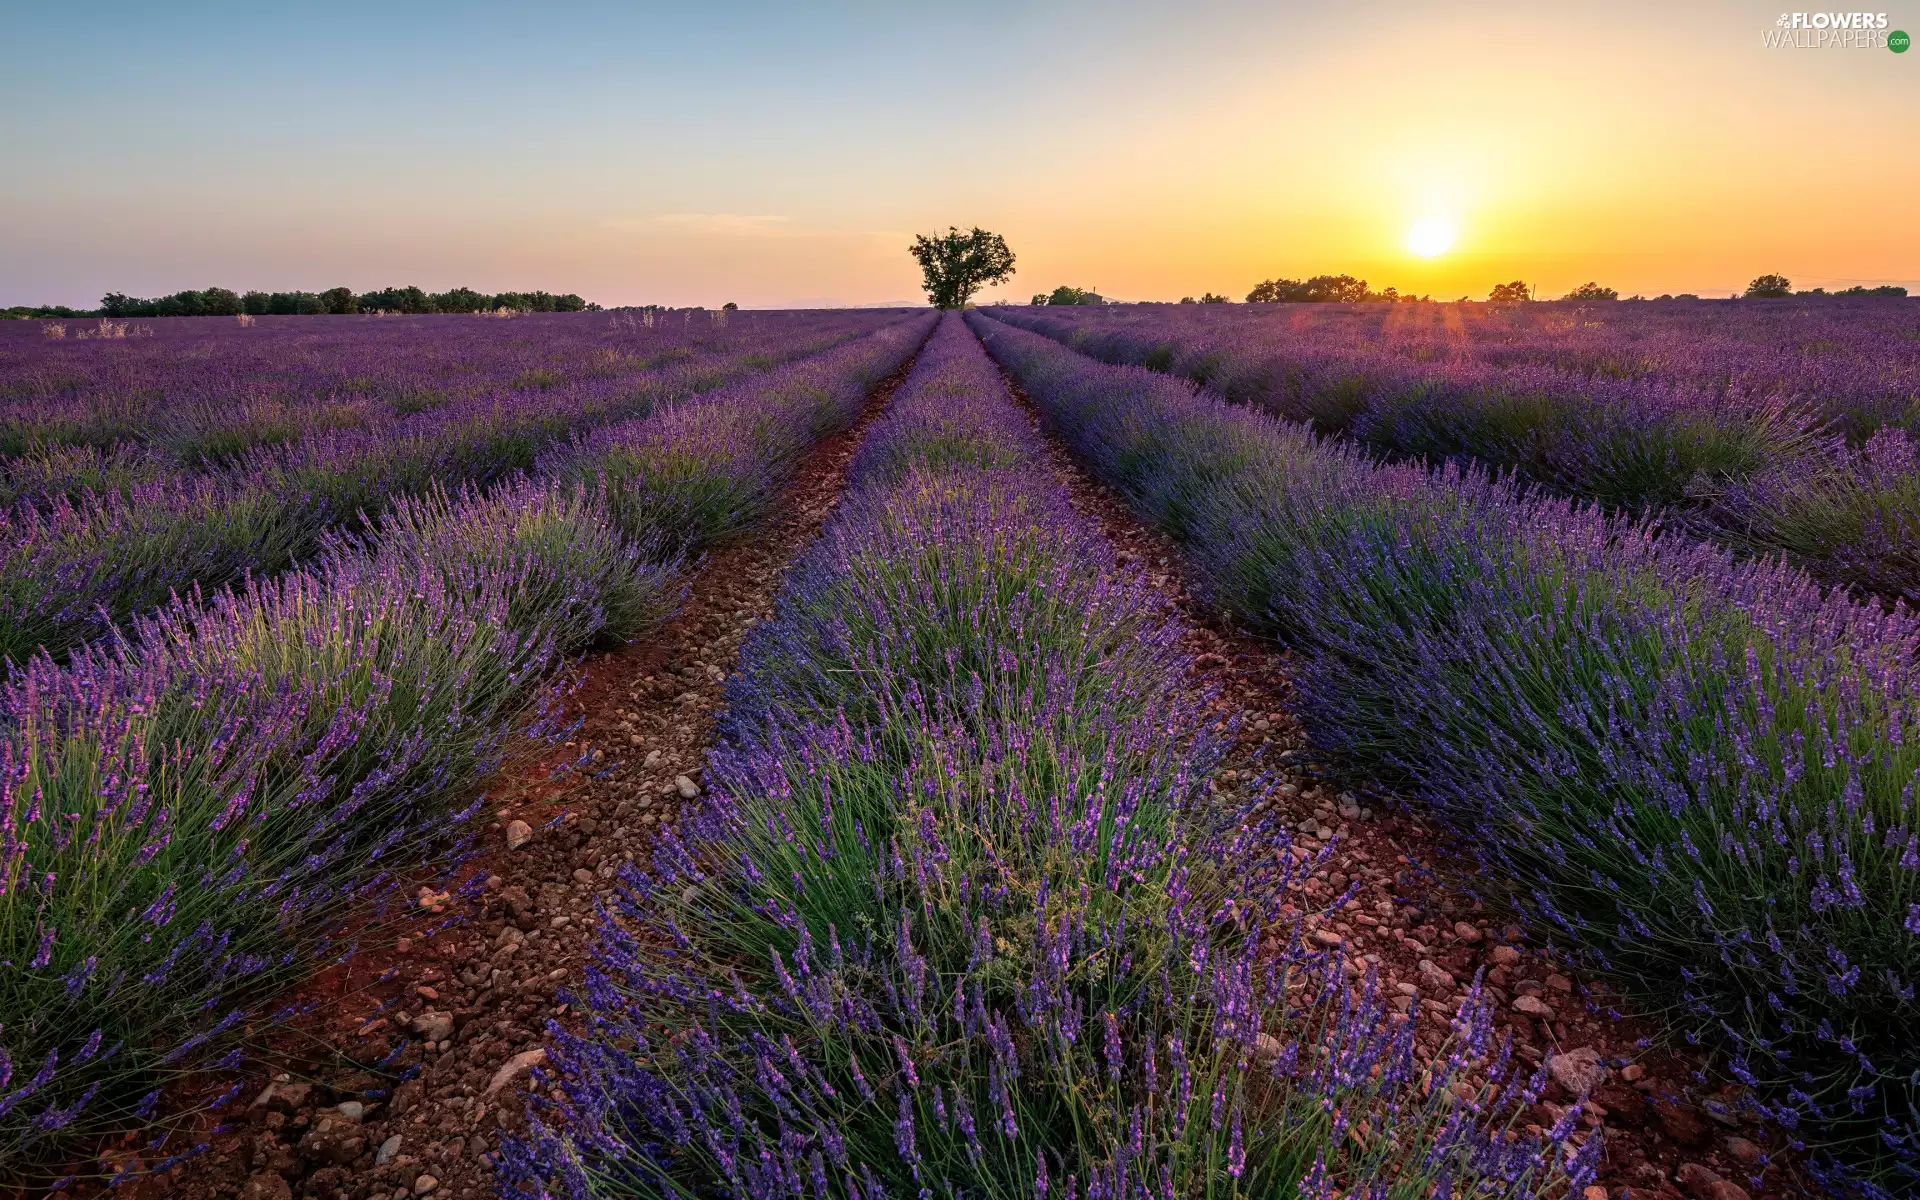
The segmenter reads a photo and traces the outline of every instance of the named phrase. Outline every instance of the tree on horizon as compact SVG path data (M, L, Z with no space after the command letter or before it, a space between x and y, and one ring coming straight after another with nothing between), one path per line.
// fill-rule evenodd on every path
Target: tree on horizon
M964 234L951 225L946 235L918 235L909 250L923 270L924 287L931 302L940 310L961 308L984 286L1004 280L1015 273L1015 257L1002 236L976 227Z

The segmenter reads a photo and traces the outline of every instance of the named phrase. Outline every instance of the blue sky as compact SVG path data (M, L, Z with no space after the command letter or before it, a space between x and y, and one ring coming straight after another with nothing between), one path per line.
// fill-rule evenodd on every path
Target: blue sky
M1090 4L326 5L7 4L0 17L0 302L92 303L106 289L145 294L202 286L366 289L391 283L578 291L605 302L863 303L915 297L916 275L902 248L913 231L974 222L1004 231L1023 258L1014 293L1070 282L1137 297L1244 288L1270 274L1352 269L1404 288L1464 291L1521 274L1553 289L1604 275L1626 290L1706 290L1781 268L1811 283L1920 277L1920 244L1897 196L1920 192L1909 141L1920 102L1920 54L1761 52L1758 32L1778 15L1766 5L1486 5ZM1405 226L1439 215L1459 229L1459 250L1429 263L1404 253Z

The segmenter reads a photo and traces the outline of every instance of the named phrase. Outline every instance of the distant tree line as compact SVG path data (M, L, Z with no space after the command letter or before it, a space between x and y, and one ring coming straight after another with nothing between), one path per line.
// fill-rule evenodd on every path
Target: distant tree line
M1509 283L1495 284L1488 297L1489 302L1530 302L1536 299L1536 287L1518 279ZM1619 299L1617 290L1589 281L1566 294L1562 299L1576 301L1603 301Z
M1780 274L1765 274L1753 279L1743 296L1748 299L1763 299L1786 298L1793 296L1809 297L1824 296L1864 296L1894 298L1904 298L1907 294L1905 287L1886 285L1871 288L1861 285L1831 292L1823 288L1794 291L1790 278Z
M1037 293L1032 297L1031 306L1099 306L1108 302L1092 288L1084 289L1062 284L1050 293Z
M1247 303L1340 303L1429 301L1429 296L1402 295L1390 286L1375 293L1365 280L1347 274L1315 276L1305 280L1280 278L1261 282L1246 296ZM1834 296L1899 298L1908 295L1904 287L1889 285L1873 287L1857 286L1830 292L1822 288L1794 291L1788 277L1771 273L1754 279L1743 296L1749 299ZM1035 293L1030 301L1033 306L1094 306L1115 303L1093 289L1062 285L1051 292ZM1494 285L1487 300L1496 303L1522 303L1537 300L1537 287L1519 279ZM1570 290L1560 299L1574 302L1619 301L1618 290L1590 281ZM1199 297L1183 296L1180 304L1230 304L1227 296L1208 292ZM1695 294L1662 294L1660 300L1697 300Z
M59 305L49 306L15 306L0 311L0 319L61 318L82 318L100 315L99 310L77 309Z
M1305 280L1281 278L1263 281L1252 289L1245 300L1249 303L1334 303L1389 302L1425 300L1425 296L1402 295L1392 286L1376 292L1370 289L1367 281L1347 274L1333 275L1322 274Z
M1902 298L1908 294L1905 288L1893 285L1870 287L1857 285L1846 289L1829 292L1823 288L1795 291L1789 278L1779 274L1765 274L1754 279L1743 294L1732 298L1765 299L1836 296ZM1561 299L1576 301L1611 301L1620 299L1617 290L1590 281L1571 291ZM1495 285L1489 297L1492 302L1532 301L1535 288L1521 281ZM1656 300L1698 300L1697 294L1684 293L1679 295L1661 294ZM1644 298L1637 295L1629 298L1638 301Z
M562 312L597 311L601 308L572 293L554 294L543 291L486 294L462 286L436 294L411 286L359 293L343 286L317 293L248 291L243 294L221 287L183 291L164 297L140 298L109 292L96 310L71 309L65 306L17 306L4 311L8 317L146 317L271 315L311 315L395 312L414 314L482 312L503 309L522 312Z
M1595 282L1590 281L1569 292L1563 299L1575 301L1610 301L1619 299L1617 289L1599 285Z
M1905 298L1908 294L1906 287L1894 285L1883 285L1870 288L1862 285L1855 286L1830 292L1818 287L1794 292L1795 296L1865 296L1895 298Z

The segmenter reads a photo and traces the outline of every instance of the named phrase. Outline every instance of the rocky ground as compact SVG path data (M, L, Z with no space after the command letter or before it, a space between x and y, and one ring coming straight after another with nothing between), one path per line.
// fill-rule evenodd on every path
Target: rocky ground
M1358 880L1361 886L1332 922L1307 918L1319 943L1345 949L1353 976L1373 967L1403 1013L1412 1010L1417 992L1421 1045L1438 1046L1477 971L1499 1008L1498 1025L1512 1033L1519 1056L1534 1065L1547 1062L1552 1082L1529 1123L1551 1128L1579 1094L1590 1095L1582 1136L1604 1136L1606 1149L1600 1181L1581 1200L1618 1200L1624 1196L1734 1200L1780 1194L1779 1169L1766 1166L1768 1136L1742 1112L1737 1095L1699 1083L1694 1062L1654 1048L1651 1026L1615 1014L1621 1006L1602 984L1532 949L1522 931L1496 920L1471 895L1468 867L1413 810L1319 764L1290 709L1286 654L1236 628L1193 596L1176 546L1133 518L1114 495L1075 467L1058 443L1049 443L1055 468L1066 480L1074 505L1097 521L1127 561L1142 563L1191 628L1189 651L1197 658L1195 688L1211 691L1221 722L1239 719L1239 740L1213 785L1229 792L1259 776L1280 775L1275 802L1296 834L1295 854L1315 854L1331 842L1332 854L1302 889L1295 912L1319 909Z
M645 856L650 840L698 795L722 685L750 626L767 615L788 559L816 535L837 499L851 455L901 376L879 389L856 427L815 447L770 516L750 537L716 551L690 578L686 602L673 622L626 647L588 660L569 701L582 720L573 742L530 758L490 786L488 844L468 873L485 880L477 902L427 894L456 919L435 936L407 941L303 988L304 998L320 1002L324 1019L307 1032L322 1049L262 1080L237 1132L217 1138L210 1153L139 1189L156 1195L253 1200L382 1200L429 1196L468 1200L493 1194L492 1161L502 1136L523 1126L525 1095L544 1059L543 1028L570 1015L559 994L580 980L596 905L619 862ZM400 1047L393 1068L419 1066L417 1077L400 1084L369 1068ZM554 777L554 760L586 763Z
M838 497L847 463L892 386L880 390L859 426L813 452L771 518L753 537L714 554L692 578L684 611L663 630L587 663L571 700L583 722L563 756L592 762L555 779L543 759L496 783L495 817L476 869L485 882L476 903L427 895L456 919L442 931L318 980L305 993L323 1007L313 1052L263 1080L240 1125L202 1157L139 1190L197 1198L387 1200L427 1196L469 1200L492 1193L491 1161L502 1137L523 1126L526 1089L537 1084L545 1022L571 1017L559 994L581 976L595 906L618 862L645 856L650 840L698 795L719 692L747 629L768 614L784 566L818 531ZM1239 717L1240 739L1214 786L1232 792L1266 771L1282 773L1276 798L1304 853L1332 843L1332 855L1299 896L1300 908L1316 907L1358 880L1361 888L1332 922L1314 922L1313 937L1350 953L1356 973L1371 963L1405 1012L1417 1005L1424 1044L1437 1044L1475 972L1480 971L1526 1061L1548 1063L1554 1083L1529 1118L1543 1128L1556 1122L1577 1094L1592 1092L1584 1135L1607 1139L1602 1181L1581 1200L1614 1200L1625 1195L1730 1200L1779 1190L1762 1164L1767 1136L1740 1116L1736 1097L1698 1083L1690 1062L1650 1048L1643 1026L1613 1016L1604 986L1554 962L1479 907L1444 844L1414 813L1318 767L1289 708L1286 655L1223 622L1190 594L1177 552L1054 449L1054 462L1078 506L1096 519L1128 559L1141 562L1190 624L1195 688L1212 691L1221 721ZM395 1065L421 1068L404 1084L368 1068L399 1048Z

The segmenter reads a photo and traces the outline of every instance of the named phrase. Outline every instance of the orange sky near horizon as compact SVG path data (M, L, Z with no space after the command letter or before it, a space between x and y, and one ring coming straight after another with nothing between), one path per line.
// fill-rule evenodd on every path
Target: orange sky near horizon
M1494 283L1521 278L1556 296L1591 278L1629 293L1729 294L1762 272L1782 271L1803 287L1907 283L1920 276L1920 159L1912 151L1920 119L1920 57L1863 50L1763 49L1760 33L1779 14L1747 4L1733 21L1695 11L1641 26L1624 6L1616 19L1531 15L1464 23L1451 11L1352 43L1298 74L1244 80L1205 116L1183 112L1108 149L1103 166L1133 199L1133 212L1077 213L1070 200L1020 213L1054 273L1126 298L1163 298L1211 287L1238 297L1263 275L1347 271L1405 292L1483 298ZM1426 260L1406 248L1407 231L1425 217L1444 217L1459 231L1447 252ZM1115 257L1110 247L1136 221L1137 253Z
M93 303L103 289L149 294L210 285L271 289L419 285L572 290L604 303L795 305L919 301L918 273L904 250L913 233L975 223L1004 233L1020 257L1019 275L986 297L1018 300L1066 282L1121 299L1174 299L1211 290L1239 298L1261 278L1347 272L1407 293L1483 298L1494 283L1519 278L1554 296L1590 279L1629 293L1724 295L1776 270L1802 287L1897 282L1920 292L1919 53L1763 47L1780 10L1758 3L1564 5L1360 3L1325 8L1225 1L1188 7L998 4L965 11L873 4L601 10L560 23L511 9L461 9L461 23L355 5L312 17L234 8L141 25L137 9L18 13L0 19L0 103L22 118L0 129L0 303ZM1429 259L1408 250L1408 230L1424 219L1453 228L1452 247ZM1892 28L1920 29L1919 1L1889 15ZM142 106L140 98L173 88L178 103Z

